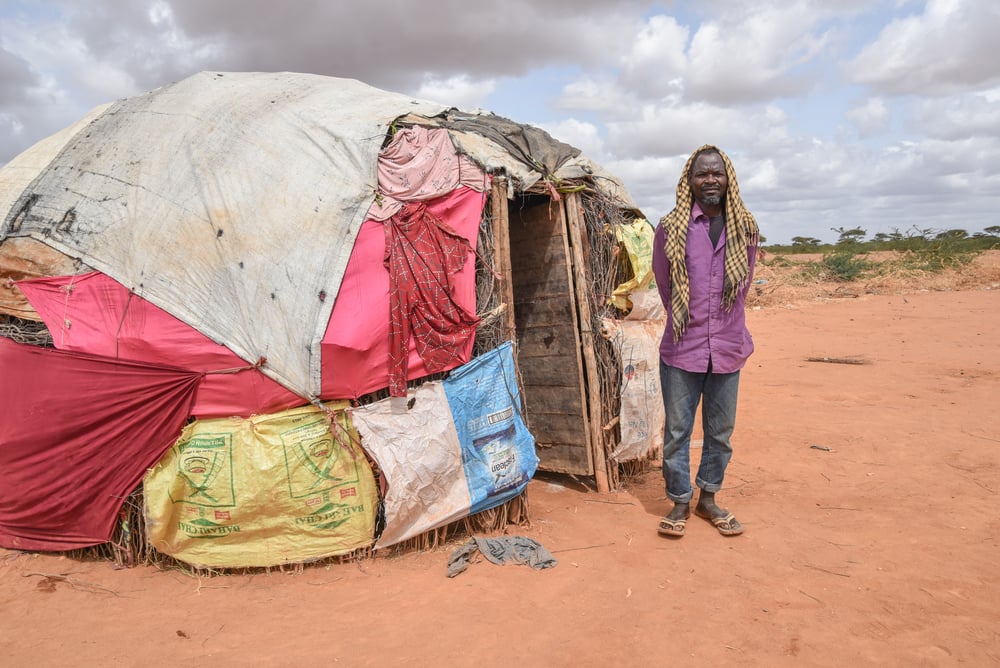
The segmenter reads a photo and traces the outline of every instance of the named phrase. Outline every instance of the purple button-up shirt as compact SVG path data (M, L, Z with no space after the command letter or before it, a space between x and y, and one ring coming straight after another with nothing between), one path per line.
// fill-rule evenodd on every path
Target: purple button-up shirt
M666 328L660 344L660 356L665 364L693 373L707 372L711 358L713 373L731 373L741 369L754 349L753 341L745 323L745 300L753 276L757 253L756 245L748 248L749 275L732 309L727 311L722 308L726 235L724 231L713 248L709 234L709 220L696 202L692 208L687 238L686 257L690 285L689 322L686 331L676 344L673 339L672 316L670 301L670 263L664 252L666 236L661 224L655 229L652 264L661 299L667 311Z

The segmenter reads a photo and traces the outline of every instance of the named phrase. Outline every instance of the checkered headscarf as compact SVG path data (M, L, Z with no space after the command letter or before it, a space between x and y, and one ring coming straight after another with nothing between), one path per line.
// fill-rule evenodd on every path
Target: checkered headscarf
M695 151L689 158L677 184L675 208L660 220L666 234L665 253L670 263L670 287L673 337L676 343L686 330L689 319L690 286L686 262L686 248L688 228L694 199L688 180L696 157L702 152L717 152L724 162L729 187L724 194L726 244L725 251L723 306L726 310L731 310L739 292L748 279L748 246L758 245L759 231L754 216L746 209L740 194L735 172L728 157L723 151L712 145L704 145Z

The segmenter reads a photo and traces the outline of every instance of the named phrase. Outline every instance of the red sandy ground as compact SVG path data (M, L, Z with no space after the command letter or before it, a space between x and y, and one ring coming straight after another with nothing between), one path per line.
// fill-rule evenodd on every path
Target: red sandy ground
M657 469L635 478L617 493L599 494L568 477L538 477L529 486L531 526L511 528L511 533L532 536L560 560L548 571L479 561L453 580L446 577L446 562L456 542L426 552L375 558L351 564L307 567L299 574L278 573L205 578L149 567L115 571L106 563L0 550L0 666L425 666L626 666L735 664L752 666L999 665L1000 661L1000 280L997 252L989 260L993 276L973 290L871 295L829 300L776 298L749 315L758 350L744 371L735 455L719 502L735 511L747 529L741 537L723 538L705 521L693 517L682 540L658 537L656 520L669 509ZM861 358L867 365L806 361L810 358Z

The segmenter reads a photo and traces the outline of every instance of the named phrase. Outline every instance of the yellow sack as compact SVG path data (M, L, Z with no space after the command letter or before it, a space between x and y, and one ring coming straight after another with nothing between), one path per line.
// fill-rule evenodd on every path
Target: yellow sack
M617 239L625 248L629 264L634 277L615 288L608 302L621 310L629 310L632 306L629 296L634 291L642 289L651 289L655 288L652 269L652 259L654 230L644 218L638 218L627 224L614 226L614 231Z
M344 411L348 402L326 404L333 416L312 405L267 415L194 421L185 428L181 436L144 478L147 540L155 549L192 565L212 567L250 567L302 562L347 553L372 544L378 499L373 472L360 447L360 438Z

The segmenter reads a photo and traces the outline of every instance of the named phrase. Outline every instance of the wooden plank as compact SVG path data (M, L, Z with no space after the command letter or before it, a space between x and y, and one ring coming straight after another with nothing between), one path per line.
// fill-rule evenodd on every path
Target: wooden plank
M495 176L492 183L491 196L493 239L494 268L499 275L501 300L504 306L504 338L513 342L515 367L517 363L516 334L514 307L513 275L509 229L509 217L507 198L507 183L505 177Z
M524 326L520 328L520 342L524 350L524 358L565 357L575 358L577 347L576 342L572 339L573 329L564 323L557 326L555 325L540 324L536 326Z
M530 237L533 241L518 248L518 253L511 258L512 265L518 270L543 268L553 263L564 264L568 261L566 257L562 252L564 240L562 235L543 237Z
M559 415L567 415L572 416L576 419L585 415L582 399L578 394L570 391L575 388L559 387L547 387L539 386L531 400L530 405L533 414L544 416Z
M569 283L565 280L568 272L567 262L554 261L542 267L514 267L513 271L521 277L519 284L521 295L518 299L523 301L525 292L528 297L553 295L560 294L565 298L569 293Z
M548 444L558 443L575 445L584 449L586 445L583 435L584 419L581 414L569 414L559 413L545 415L546 419L531 428L531 432L537 442Z
M553 472L575 474L580 474L582 469L589 466L588 449L584 446L572 444L552 443L554 444L537 444L538 458L546 463L543 470Z
M514 305L514 311L518 317L535 325L547 326L561 324L568 325L572 312L571 303L567 300L565 291L559 294L541 294L529 299L518 297Z
M583 354L582 376L587 379L585 393L588 405L589 430L595 479L599 492L607 492L611 489L601 412L600 379L594 348L594 336L590 303L590 284L587 273L588 266L586 260L589 254L584 224L582 199L578 193L568 193L565 199L566 218L570 241L570 255L572 263L574 286L580 325L580 341Z
M579 379L574 368L575 364L575 357L565 356L554 358L549 358L543 357L523 359L522 372L524 383L529 384L536 388L545 389L554 387L561 388L563 392L575 392L578 387Z

